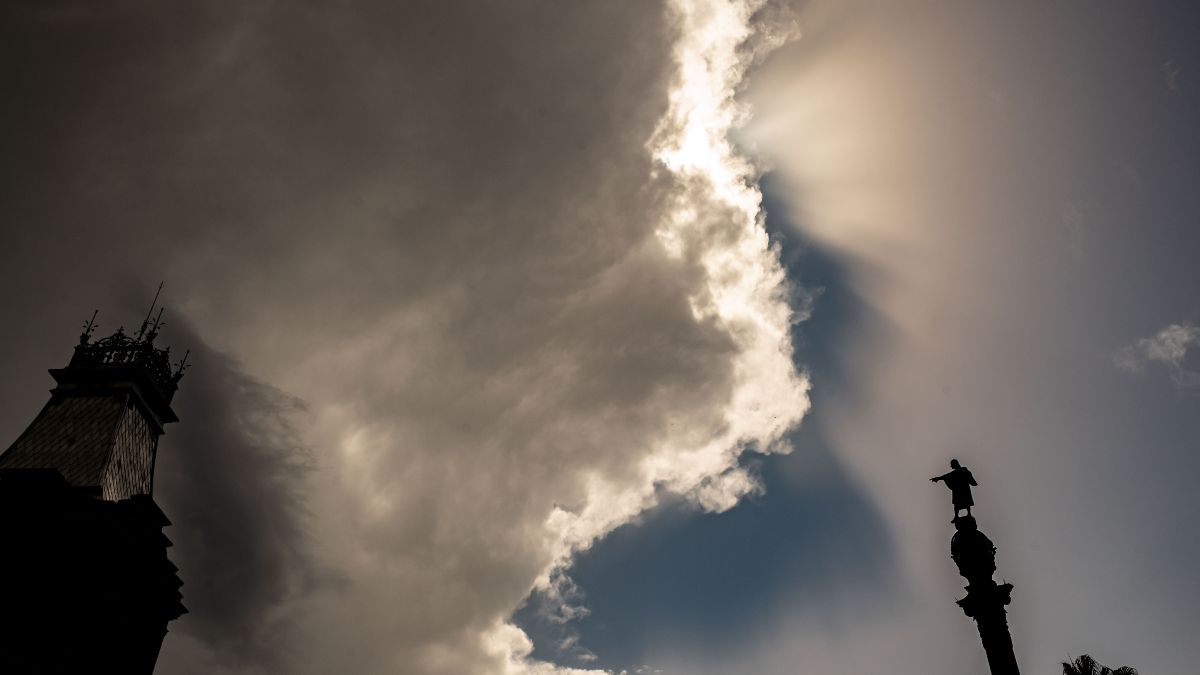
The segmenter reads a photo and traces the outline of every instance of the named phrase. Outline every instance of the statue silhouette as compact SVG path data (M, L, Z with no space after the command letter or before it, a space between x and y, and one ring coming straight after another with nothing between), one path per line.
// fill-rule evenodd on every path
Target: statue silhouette
M968 469L960 465L957 459L952 459L950 463L952 470L945 474L930 478L932 482L944 481L952 493L952 500L955 512L954 521L958 519L960 510L966 510L966 515L970 517L973 500L970 487L978 485Z

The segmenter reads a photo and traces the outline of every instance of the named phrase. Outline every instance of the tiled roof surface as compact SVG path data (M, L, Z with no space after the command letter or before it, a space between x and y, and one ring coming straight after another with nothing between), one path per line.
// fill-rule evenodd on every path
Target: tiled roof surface
M103 499L114 500L150 492L153 456L158 438L139 411L128 404L126 395L106 395L61 397L50 401L26 430L0 458L0 468L56 468L71 485L101 487Z
M153 463L157 445L157 436L144 416L135 407L129 407L118 425L112 442L113 448L103 479L102 488L102 499L115 501L135 495L150 494L152 489Z
M0 458L0 468L57 468L70 484L77 486L97 486L101 484L104 468L112 449L113 438L126 407L123 397L109 396L73 397L50 401L25 431Z

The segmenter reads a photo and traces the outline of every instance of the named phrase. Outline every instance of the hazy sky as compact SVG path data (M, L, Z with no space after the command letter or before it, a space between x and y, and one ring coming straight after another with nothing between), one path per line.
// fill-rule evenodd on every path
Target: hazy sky
M10 324L0 434L13 439L44 403L48 368L65 364L79 324L98 307L102 332L136 324L158 281L165 280L169 343L193 352L159 456L155 495L169 516L189 614L170 626L158 673L556 674L601 670L692 675L969 672L986 669L974 627L954 604L963 584L949 558L949 493L927 481L956 456L978 477L976 516L999 548L998 573L1016 586L1009 616L1022 669L1035 674L1082 653L1149 673L1184 673L1200 656L1200 585L1190 581L1200 542L1193 482L1200 471L1200 10L1180 1L718 0L531 2L122 2L8 2L0 11L1 305Z

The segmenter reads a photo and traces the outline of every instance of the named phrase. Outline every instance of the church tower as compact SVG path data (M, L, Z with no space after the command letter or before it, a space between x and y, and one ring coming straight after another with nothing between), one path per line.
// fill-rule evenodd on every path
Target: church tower
M93 341L94 317L87 323L67 367L49 370L57 384L45 406L29 426L0 457L0 672L45 674L99 672L152 674L168 622L185 613L176 569L166 556L170 543L161 530L170 523L153 499L153 478L158 442L166 424L178 421L170 405L186 364L186 356L173 366L168 349L156 346L162 312L152 320L153 307L138 332L131 335L119 329L109 337Z

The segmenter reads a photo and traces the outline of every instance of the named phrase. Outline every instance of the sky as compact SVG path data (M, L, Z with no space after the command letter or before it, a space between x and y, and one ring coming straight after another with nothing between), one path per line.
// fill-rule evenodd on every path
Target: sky
M1200 78L1200 9L1178 1L742 0L277 3L16 2L0 7L0 256L0 308L11 325L0 392L0 434L14 439L40 408L82 322L99 308L100 334L139 322L159 281L165 282L165 341L192 354L158 458L154 496L169 516L188 614L171 625L156 671L167 675L349 672L367 675L794 674L985 672L975 628L954 604L964 585L949 558L950 495L927 481L958 457L977 477L975 516L999 549L997 574L1016 586L1008 618L1024 672L1050 672L1080 653L1147 672L1184 673L1200 656L1200 585L1189 582L1200 544L1192 482L1200 467Z

